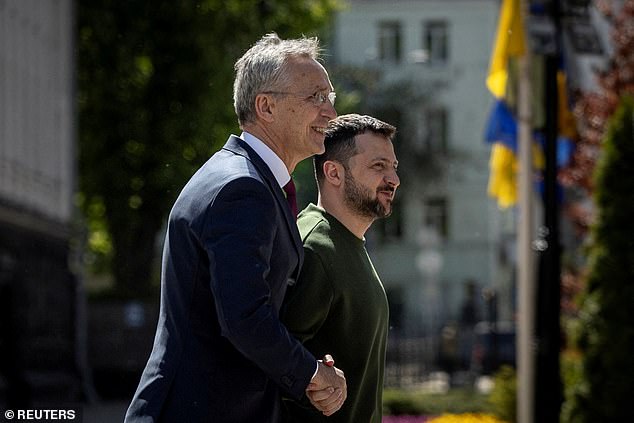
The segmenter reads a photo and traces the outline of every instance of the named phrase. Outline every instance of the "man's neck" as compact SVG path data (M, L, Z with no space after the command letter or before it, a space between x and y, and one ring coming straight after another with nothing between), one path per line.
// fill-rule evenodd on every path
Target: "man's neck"
M365 235L365 234L372 224L374 220L373 218L365 217L359 215L351 211L345 204L342 199L331 199L320 194L318 198L318 206L322 208L331 215L335 217L339 222L358 238L363 240Z
M243 130L253 135L265 144L283 161L289 172L291 175L298 162L293 160L287 153L283 143L279 141L282 137L277 137L271 130L255 122L256 123L246 124L242 126Z

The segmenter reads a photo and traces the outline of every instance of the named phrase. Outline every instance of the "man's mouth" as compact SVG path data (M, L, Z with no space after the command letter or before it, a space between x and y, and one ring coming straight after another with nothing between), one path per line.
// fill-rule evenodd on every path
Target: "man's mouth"
M383 187L378 190L379 195L380 194L383 194L388 197L389 200L392 200L394 195L395 190L393 188L389 187Z
M326 127L312 127L313 130L323 135L326 129Z

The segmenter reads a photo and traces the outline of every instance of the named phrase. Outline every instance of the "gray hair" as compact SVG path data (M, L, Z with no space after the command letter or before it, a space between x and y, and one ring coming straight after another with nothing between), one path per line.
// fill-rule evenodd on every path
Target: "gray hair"
M319 40L315 37L283 40L275 33L269 33L264 36L249 49L235 64L236 74L233 93L234 106L240 125L255 121L256 116L255 107L255 99L257 94L267 91L272 91L283 89L284 85L289 83L286 66L290 58L303 57L318 60L320 55Z

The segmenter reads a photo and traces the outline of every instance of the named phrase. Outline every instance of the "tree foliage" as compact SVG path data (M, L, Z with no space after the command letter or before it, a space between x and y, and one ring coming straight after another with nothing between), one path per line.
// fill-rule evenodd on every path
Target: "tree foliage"
M577 297L584 287L587 264L586 252L584 246L588 240L590 226L596 218L596 209L592 199L594 184L592 176L598 159L602 154L603 142L607 129L607 122L614 113L621 98L626 95L634 95L634 57L631 53L634 49L634 0L598 0L593 3L611 24L611 55L605 69L597 75L598 87L597 91L577 93L574 97L574 112L579 136L575 140L575 151L569 164L560 170L558 177L560 182L566 187L566 203L563 213L572 230L565 253L565 266L562 276L562 310L567 333L570 341L574 341L576 329L579 324L576 318L578 311Z
M119 294L130 297L151 296L157 237L175 197L196 168L224 143L229 133L238 131L232 100L233 64L244 51L265 33L275 31L282 37L312 35L327 22L338 0L208 0L154 1L78 0L78 21L79 173L80 187L79 204L87 219L91 251L106 272L112 272Z
M634 0L597 0L593 3L611 22L612 54L607 68L597 76L599 88L596 92L581 93L576 99L574 108L579 134L571 164L560 171L559 179L567 187L570 194L564 214L575 230L576 246L572 245L568 254L572 259L562 278L562 295L569 343L571 347L563 354L566 398L562 411L562 421L572 422L595 421L616 421L606 417L593 420L591 416L604 414L614 403L610 400L606 406L600 405L608 397L620 398L622 392L620 375L632 376L630 365L617 370L617 348L628 347L624 352L631 355L634 347L627 331L621 335L623 320L603 318L608 314L617 315L607 311L607 307L617 307L612 295L630 295L616 287L624 281L618 277L613 284L605 266L616 244L602 239L599 233L607 234L604 219L612 220L610 225L616 224L612 214L603 209L608 205L603 201L610 199L612 210L631 207L631 201L605 186L603 177L593 175L607 172L617 144L614 140L614 130L606 137L610 121L623 97L634 96ZM619 230L626 234L629 223L621 219ZM601 348L607 348L604 359L598 357ZM624 296L621 307L627 307L627 300ZM600 334L604 325L609 325L604 334ZM607 371L616 371L614 379ZM626 272L628 268L624 267L615 271ZM579 299L584 300L579 310ZM616 343L610 344L611 337Z
M634 215L634 168L631 164L634 160L634 99L626 97L612 119L602 149L602 156L596 167L594 197L599 218L592 227L589 255L589 271L583 303L580 311L581 329L579 344L583 352L582 381L576 388L571 403L566 408L567 420L573 422L603 422L630 421L634 420L634 410L627 405L631 395L631 384L634 379L634 362L631 358L634 348L634 318L629 308L634 301L634 244L631 237L632 219Z
M579 132L574 153L569 165L560 171L559 180L566 186L575 190L577 200L572 202L565 212L582 237L593 220L593 211L589 209L587 199L592 195L593 187L592 177L597 159L601 153L603 139L605 135L609 118L613 115L620 100L625 95L634 95L634 35L634 0L624 0L619 8L614 0L600 0L595 3L612 25L612 46L613 54L606 69L597 76L599 91L582 93L575 100L574 112Z

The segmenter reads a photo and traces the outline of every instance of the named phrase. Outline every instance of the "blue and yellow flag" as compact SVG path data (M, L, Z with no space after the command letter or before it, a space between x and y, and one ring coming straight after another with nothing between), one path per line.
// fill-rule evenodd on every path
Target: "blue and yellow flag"
M525 40L522 15L520 9L520 0L503 0L501 6L495 42L490 62L489 70L486 82L487 87L494 96L499 99L505 95L508 78L508 61L510 57L517 57L523 55L525 51Z
M487 194L496 199L500 208L507 208L516 204L517 198L517 175L518 171L517 148L517 124L515 118L503 100L506 93L508 78L508 64L509 58L523 55L525 51L525 46L523 22L520 9L520 0L503 0L501 5L495 42L491 57L489 70L485 84L496 99L487 124L485 139L493 144L490 159L490 173Z
M489 166L490 168L490 173L487 191L489 196L496 198L499 208L507 208L516 204L517 200L517 184L518 162L517 158L514 152L504 144L496 143L492 147Z
M503 100L496 100L488 120L485 132L485 141L492 143L491 155L489 164L490 172L487 192L489 196L497 199L499 208L507 208L514 205L517 200L517 174L518 170L517 149L517 124L514 116Z

